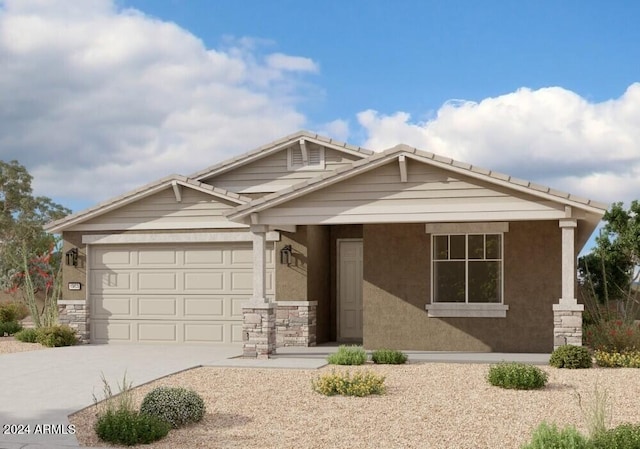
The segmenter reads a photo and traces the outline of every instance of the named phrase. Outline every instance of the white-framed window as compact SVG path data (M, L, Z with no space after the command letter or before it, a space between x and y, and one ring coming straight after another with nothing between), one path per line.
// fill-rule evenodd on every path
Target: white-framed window
M503 253L503 233L455 233L453 234L432 234L431 280L432 290L431 304L426 306L430 316L470 316L505 317L508 307L503 305L503 274L504 270Z
M303 148L296 146L288 148L288 161L287 159L288 170L325 170L325 160L324 147L311 145L307 144L305 150L307 155L303 154Z

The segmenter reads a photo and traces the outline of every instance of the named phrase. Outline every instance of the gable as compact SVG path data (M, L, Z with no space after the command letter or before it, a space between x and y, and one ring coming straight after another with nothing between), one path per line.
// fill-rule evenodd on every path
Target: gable
M223 215L238 204L194 189L186 188L181 189L180 201L177 201L176 195L171 185L158 192L97 216L65 229L69 231L132 230L160 230L183 229L228 228L245 227L241 224L231 222Z
M557 219L566 217L564 204L514 191L407 158L406 163L406 182L403 182L399 164L397 159L366 172L259 212L259 222L271 224L317 224L443 222L506 220L528 220Z
M348 166L355 161L363 157L344 152L312 142L306 140L305 145L307 153L307 164L303 160L299 141L274 153L235 168L229 171L203 179L202 182L239 194L257 196L278 191L322 174L333 171L339 168Z

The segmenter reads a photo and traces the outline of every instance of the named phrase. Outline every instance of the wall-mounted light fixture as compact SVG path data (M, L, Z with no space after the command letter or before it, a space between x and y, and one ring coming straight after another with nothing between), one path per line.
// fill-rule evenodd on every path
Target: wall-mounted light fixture
M78 265L78 248L72 248L65 253L65 257L66 265L69 266L74 266L74 267Z
M291 245L285 245L280 251L280 262L281 264L285 264L289 267L291 263L292 247Z

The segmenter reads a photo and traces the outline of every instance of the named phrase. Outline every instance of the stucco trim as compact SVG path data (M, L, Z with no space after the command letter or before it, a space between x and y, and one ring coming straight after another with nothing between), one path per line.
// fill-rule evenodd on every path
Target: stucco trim
M456 303L434 303L425 305L429 317L466 317L489 318L506 318L506 313L509 308L509 305L499 304L478 304L466 303L462 304Z
M427 234L435 234L444 233L448 234L463 233L504 233L509 231L509 222L472 222L470 223L429 223L425 224L425 230Z
M318 301L297 301L277 300L279 301L274 301L278 307L279 306L286 307L286 306L293 307L307 307L316 306L318 305Z
M253 237L251 233L247 232L215 232L211 233L169 233L147 234L124 234L102 235L82 235L82 244L127 244L150 243L197 243L220 242L249 242L253 241ZM273 231L265 233L267 241L278 241L280 237L279 232Z

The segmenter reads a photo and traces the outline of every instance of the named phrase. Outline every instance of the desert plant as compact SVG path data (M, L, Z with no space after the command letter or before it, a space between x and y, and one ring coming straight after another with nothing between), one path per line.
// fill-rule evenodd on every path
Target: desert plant
M361 346L349 346L341 345L336 353L329 355L327 359L328 363L338 365L361 365L365 363L367 359L367 354Z
M37 341L38 333L36 329L32 328L25 328L14 334L15 339L22 342L31 343L36 343Z
M600 350L618 352L636 350L640 350L640 327L636 323L620 320L602 320L586 327L584 335L585 344L596 350Z
M552 367L561 368L575 369L586 368L591 368L593 363L588 349L582 346L566 345L562 345L554 350L550 358L549 363Z
M140 409L141 413L156 417L169 423L172 427L177 428L190 423L199 422L204 416L206 409L204 400L194 391L183 388L165 387L157 387L147 394L143 400Z
M637 350L620 352L596 350L594 353L594 357L597 365L601 367L613 367L640 368L640 351Z
M404 364L408 359L407 355L400 351L388 349L379 349L372 352L371 358L374 363L379 364Z
M337 373L333 370L332 373L319 376L312 381L312 387L315 392L328 396L338 395L353 396L361 397L373 394L383 394L385 390L384 382L386 377L367 371L357 371L352 375L348 372Z
M543 421L534 431L530 442L521 446L521 449L585 449L589 448L589 442L587 438L577 431L575 427L571 426L560 429L554 424L550 425Z
M76 335L76 331L68 326L64 325L57 325L55 326L40 328L37 331L37 342L48 347L54 347L71 346L77 344L78 340Z
M19 322L15 321L10 321L8 322L0 322L0 337L7 335L12 335L22 330L22 326Z
M525 390L543 388L546 384L548 379L548 374L536 366L513 362L502 362L490 367L487 379L491 385L509 389L523 389Z
M14 301L2 301L0 304L0 322L5 322L20 321L30 314L27 307L25 303Z
M591 448L596 449L640 449L640 424L630 424L622 424L612 429L601 432L593 437L591 443Z
M578 403L584 417L589 434L592 438L605 431L610 423L611 411L609 401L608 391L599 389L596 383L591 397L584 398L577 392Z
M127 445L146 444L159 440L167 435L171 427L166 421L150 415L140 413L136 411L122 409L124 410L110 410L99 416L95 424L94 429L99 438L104 441L111 443Z

